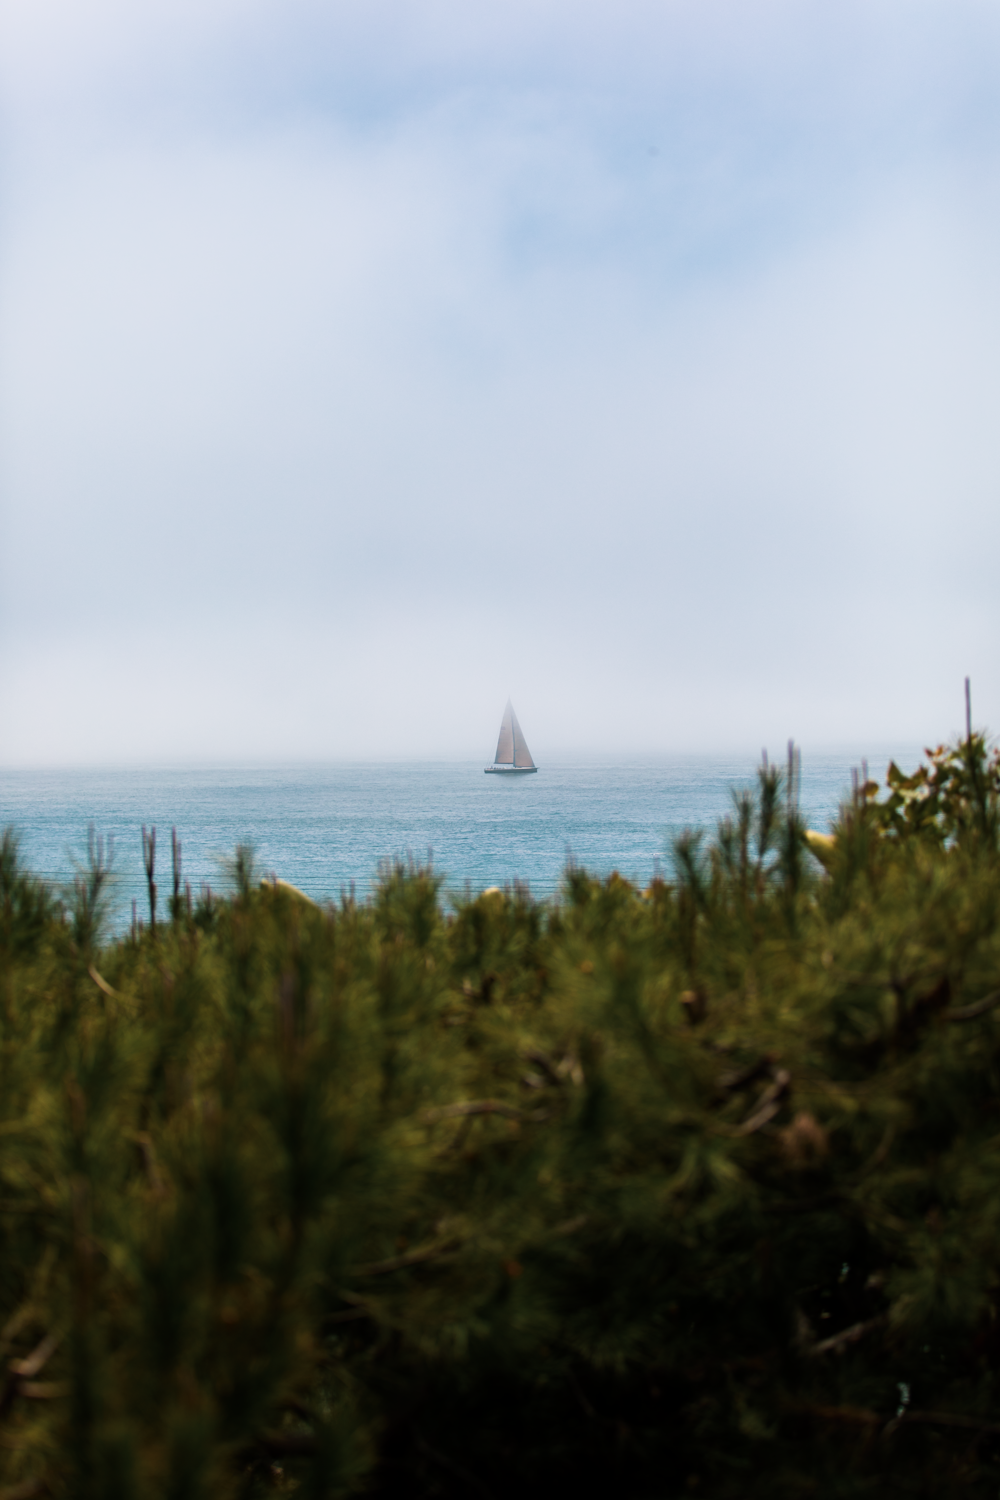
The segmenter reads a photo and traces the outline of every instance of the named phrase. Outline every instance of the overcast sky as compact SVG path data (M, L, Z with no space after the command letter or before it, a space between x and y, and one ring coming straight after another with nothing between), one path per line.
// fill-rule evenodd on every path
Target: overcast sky
M539 762L576 748L616 754L779 746L792 734L807 747L939 740L962 726L962 678L971 673L977 720L1000 727L1000 10L994 0L675 0L3 0L0 42L0 762L490 756L508 692Z

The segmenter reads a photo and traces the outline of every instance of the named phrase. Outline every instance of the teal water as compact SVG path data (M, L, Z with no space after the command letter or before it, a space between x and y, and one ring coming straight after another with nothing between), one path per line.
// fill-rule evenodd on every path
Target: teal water
M175 826L182 849L182 875L196 895L202 885L225 889L224 862L239 841L252 843L261 871L290 881L319 901L353 888L360 898L370 891L381 861L400 857L433 862L450 890L479 889L520 880L539 896L554 894L569 859L601 875L614 870L644 885L658 869L669 872L671 840L686 827L710 829L731 807L731 789L754 781L752 759L702 756L627 763L552 764L525 778L484 776L483 763L359 764L262 768L26 769L0 771L0 823L17 828L28 866L58 887L86 857L88 825L114 844L116 925L129 919L133 897L145 915L146 897L141 854L141 825L157 828L157 878L162 900L171 889L170 830ZM800 801L812 826L826 829L848 791L855 757L842 753L803 757ZM915 764L919 753L905 746L892 752L903 765ZM890 752L871 757L871 772L880 780Z

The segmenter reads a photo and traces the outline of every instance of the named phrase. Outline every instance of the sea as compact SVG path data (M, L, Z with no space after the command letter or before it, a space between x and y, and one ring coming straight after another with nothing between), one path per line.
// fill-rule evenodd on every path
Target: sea
M366 900L387 863L400 860L432 865L442 878L442 900L519 882L540 899L555 896L570 863L605 877L613 870L644 887L656 873L670 875L673 842L684 829L712 830L731 809L733 791L756 781L753 756L702 756L545 763L534 776L484 775L484 762L366 763L256 767L193 767L0 769L0 825L16 829L25 864L58 891L70 885L87 860L88 834L101 841L113 860L111 927L122 932L134 917L148 917L148 896L142 858L142 829L156 829L156 870L160 903L169 896L172 882L171 833L175 832L180 854L180 878L196 899L205 886L223 894L231 885L231 863L237 844L251 845L258 874L285 879L319 902L351 894ZM811 827L828 830L861 765L860 755L839 751L802 756L799 803ZM890 757L908 769L919 763L920 749L898 745L868 756L869 773L881 781Z

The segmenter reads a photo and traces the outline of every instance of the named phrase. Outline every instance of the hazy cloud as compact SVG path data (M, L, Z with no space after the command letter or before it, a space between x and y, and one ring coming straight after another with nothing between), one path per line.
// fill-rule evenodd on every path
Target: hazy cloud
M978 715L1000 726L1000 679L994 653L1000 465L992 430L1000 389L997 13L983 4L511 4L128 4L42 4L4 8L0 73L8 140L0 233L0 586L1 757L10 760L488 754L499 708L512 691L538 759L578 742L580 723L608 751L919 738L945 734L960 722L962 675L973 674Z

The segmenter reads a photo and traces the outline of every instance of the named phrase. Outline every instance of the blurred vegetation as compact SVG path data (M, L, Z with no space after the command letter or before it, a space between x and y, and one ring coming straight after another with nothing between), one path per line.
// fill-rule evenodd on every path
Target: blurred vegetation
M1000 765L981 734L932 752L912 777L890 766L886 787L861 778L831 835L804 830L795 806L795 760L758 778L710 840L677 841L673 875L646 890L570 868L559 901L540 905L522 888L488 892L447 907L431 870L398 865L384 871L375 897L321 908L281 882L260 882L249 849L233 859L233 895L194 902L179 883L156 920L104 938L111 853L92 837L89 861L61 902L23 868L12 833L0 845L0 1497L547 1496L565 1488L633 1497L995 1496L1000 1485ZM155 831L143 836L152 918L157 917Z

